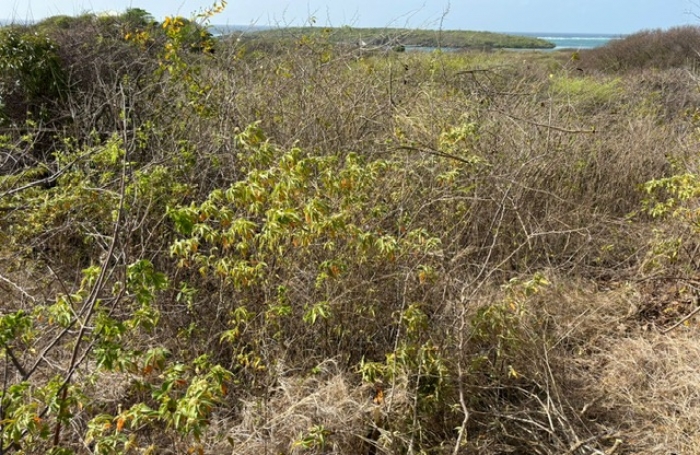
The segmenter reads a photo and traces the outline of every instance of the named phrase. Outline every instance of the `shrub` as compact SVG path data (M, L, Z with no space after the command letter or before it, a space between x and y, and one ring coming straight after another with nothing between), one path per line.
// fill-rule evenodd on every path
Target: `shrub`
M678 67L695 66L700 58L697 53L700 48L700 27L687 25L663 30L659 29L641 31L623 38L613 40L601 47L590 50L585 50L580 53L581 59L581 68L612 72L648 69L664 69Z
M59 54L58 46L48 37L20 27L9 27L0 30L0 116L6 123L21 124L28 114L36 119L49 120L52 112L62 95L65 99L67 86L67 75Z

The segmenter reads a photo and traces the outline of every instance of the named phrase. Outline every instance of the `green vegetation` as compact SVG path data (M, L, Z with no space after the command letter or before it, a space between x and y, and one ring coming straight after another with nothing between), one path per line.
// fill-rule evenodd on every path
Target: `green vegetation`
M169 17L159 24L145 11L133 8L118 16L53 17L35 25L0 29L0 454L145 454L164 453L401 454L514 453L565 454L700 453L697 360L699 356L697 302L700 102L694 52L674 61L651 55L641 65L610 66L621 43L586 53L499 52L425 53L359 52L329 32L301 30L263 43L208 36L206 25L222 4L191 19ZM678 34L675 30L657 34L657 41L671 43Z
M332 28L310 27L285 27L247 33L240 36L244 41L250 41L254 43L265 42L293 41L303 36L322 34L326 36L330 43L366 47L395 48L401 46L437 47L464 49L498 49L507 48L530 49L547 49L556 47L553 43L538 38L510 35L490 32L443 30L432 30L389 28L358 28L352 27Z

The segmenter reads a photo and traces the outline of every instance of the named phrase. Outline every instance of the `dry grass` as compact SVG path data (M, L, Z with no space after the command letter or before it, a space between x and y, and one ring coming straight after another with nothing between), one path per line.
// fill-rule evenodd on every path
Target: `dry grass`
M312 376L306 377L284 372L267 392L265 397L245 402L238 417L217 423L213 429L218 429L225 435L225 440L221 433L216 437L224 440L219 443L213 442L210 450L214 453L250 454L281 453L295 454L308 453L352 453L365 443L365 437L372 428L371 410L373 406L369 389L353 385L348 375L340 370L334 362L327 361ZM314 428L318 430L319 439L313 440ZM305 438L311 438L308 444L304 444Z
M700 414L695 411L700 390L696 365L700 355L700 345L697 340L697 321L692 322L666 333L643 315L650 298L648 288L636 284L611 282L601 289L593 284L580 283L543 294L536 310L537 319L545 318L552 335L548 367L557 372L562 395L588 429L597 428L594 434L610 436L600 448L607 453L614 447L616 453L643 454L699 453L695 429L700 423ZM671 323L685 315L680 313ZM576 453L598 453L593 450Z
M600 354L593 358L599 370L598 383L601 393L606 393L600 404L606 412L619 416L630 453L664 454L671 453L698 453L700 439L695 430L700 423L700 413L696 410L700 396L700 375L695 367L700 359L700 346L697 340L697 329L684 328L670 334L640 333L607 341Z

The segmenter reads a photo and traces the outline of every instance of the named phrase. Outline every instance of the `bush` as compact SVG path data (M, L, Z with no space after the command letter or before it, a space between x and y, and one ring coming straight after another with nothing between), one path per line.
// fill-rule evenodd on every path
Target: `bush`
M581 68L611 72L648 69L664 69L682 67L695 67L700 59L698 52L700 48L700 26L681 26L671 28L667 30L651 30L641 31L623 38L612 40L602 47L581 51Z
M60 58L58 46L48 37L20 27L10 27L0 30L0 117L5 123L20 124L27 114L36 119L49 120L56 105L61 97L66 97L67 83L67 74Z

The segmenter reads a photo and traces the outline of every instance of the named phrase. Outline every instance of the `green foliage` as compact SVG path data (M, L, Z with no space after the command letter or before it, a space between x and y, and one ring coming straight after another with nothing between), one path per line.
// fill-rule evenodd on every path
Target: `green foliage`
M209 421L210 414L214 408L227 393L227 384L232 374L218 365L212 365L205 356L195 359L190 367L179 363L165 366L162 352L153 352L147 358L157 361L149 363L150 367L155 369L144 370L150 379L145 386L150 389L156 407L151 407L141 401L115 415L99 414L89 422L86 437L88 443L94 442L97 450L101 453L123 453L136 448L148 451L147 441L138 434L146 427L156 428L163 427L174 430L186 436L191 435L196 441L200 438ZM157 379L151 374L155 371L163 372Z
M487 163L472 151L479 139L479 128L477 122L465 120L465 121L455 126L449 128L441 133L438 142L438 147L440 151L447 153L453 156L457 156L463 159L475 167Z
M196 22L182 17L167 17L163 23L162 27L170 41L170 43L165 47L169 50L176 49L193 51L198 52L212 52L214 44L211 33L208 32L206 28L200 25Z
M483 354L474 358L471 365L475 372L480 371L485 371L496 376L509 376L517 377L518 373L511 364L519 360L517 356L524 339L522 332L522 322L527 311L526 304L528 299L545 287L549 285L549 281L540 273L536 273L532 278L524 282L516 278L512 279L505 287L507 297L502 301L480 308L472 320L472 342L478 346Z
M31 391L29 382L25 381L9 386L2 394L3 421L3 434L0 442L5 448L11 443L17 444L27 437L31 441L44 438L48 436L49 428L40 416L39 403L33 400L28 400L27 397Z
M619 79L613 79L602 81L589 77L572 77L566 74L559 74L550 78L551 84L550 90L557 96L563 97L569 100L573 105L578 107L586 112L594 112L612 104L616 102L620 96L622 92Z
M5 347L12 341L18 340L26 341L25 337L32 325L32 316L21 310L16 312L0 316L0 346Z
M285 152L267 140L260 129L253 124L236 137L241 163L247 174L228 188L214 190L203 203L169 208L169 216L180 236L170 248L180 267L197 272L200 277L216 280L236 298L230 310L230 326L221 339L232 344L240 367L257 372L265 365L260 361L266 356L252 348L267 337L282 340L296 332L298 347L320 345L331 350L333 337L353 352L353 344L365 345L376 330L382 330L382 320L374 320L378 311L385 312L395 304L391 296L378 293L377 284L370 278L374 274L383 274L385 283L398 278L397 269L417 258L439 251L440 241L423 230L410 230L397 234L384 233L377 227L388 210L376 201L378 185L395 165L383 160L366 161L354 153L346 156L315 156L295 147ZM344 321L344 315L353 313L364 315L370 326L357 332ZM427 266L416 272L416 288L426 281L431 269ZM348 286L356 287L354 298L343 297ZM362 280L365 284L359 288L349 283ZM299 274L306 277L303 283L296 282ZM277 298L260 298L265 295Z
M118 17L124 22L134 27L140 27L142 28L152 24L155 22L155 18L148 12L140 8L127 8L125 12Z
M46 110L54 102L63 95L67 87L67 78L59 57L57 47L47 36L34 33L18 28L7 27L0 29L0 115L7 120L16 120L8 105L19 101L27 110L40 117L47 115Z
M697 206L697 202L700 197L700 177L692 172L649 181L643 186L643 190L647 197L644 202L643 208L652 218L673 220L675 224L669 224L655 230L655 235L651 242L652 247L645 263L646 268L651 269L686 264L695 264L697 260L697 236L700 231L700 212ZM691 267L687 272L693 272Z
M692 223L696 223L697 211L687 204L700 196L700 179L697 174L687 173L664 178L652 180L646 183L643 188L644 192L650 197L644 201L644 209L654 218L669 216L681 219L686 220Z
M80 244L89 244L95 231L105 233L114 215L113 211L118 195L113 192L100 191L103 185L118 175L120 168L120 158L124 155L120 139L114 139L101 146L93 148L75 150L70 144L66 144L64 151L56 157L65 170L57 180L57 185L47 190L41 187L28 188L26 192L18 193L8 202L28 204L32 209L13 213L8 221L14 221L14 226L7 232L14 242L36 245L36 241L48 229L58 229L64 226L62 241L76 241ZM90 224L81 225L75 222L81 219L90 220ZM90 165L84 165L88 159L92 160Z
M36 24L36 28L43 33L52 34L60 30L67 31L77 31L77 29L97 25L105 32L111 34L109 29L124 30L132 33L149 29L156 24L155 18L148 12L140 8L127 8L122 14L111 14L99 15L87 13L76 16L67 16L65 15L53 16L43 19Z
M160 237L161 232L153 229L153 218L163 219L166 205L178 203L192 188L181 178L191 165L185 141L180 141L170 159L151 166L153 142L162 139L162 131L149 122L134 124L134 137L94 131L82 138L56 137L52 154L43 160L0 177L3 207L18 205L22 209L3 212L3 241L8 246L25 245L17 257L32 264L35 256L55 265L51 270L57 283L56 296L46 304L35 303L31 312L20 310L4 314L0 322L4 360L17 371L17 382L8 384L2 392L3 430L0 445L2 452L15 444L33 453L69 453L74 439L64 445L69 420L75 415L103 408L82 392L99 375L133 375L144 377L142 388L163 387L163 383L150 375L155 371L175 371L177 363L170 363L166 348L156 345L144 351L140 338L153 335L162 315L157 300L169 287L169 279L142 253L128 263L130 241L140 236L140 226L150 235ZM175 429L186 438L200 435L213 404L225 394L228 372L202 359L194 370L182 369L182 375L172 380L193 381L184 389L176 382L162 400L175 403L152 414L144 403L137 403L129 420ZM133 436L122 431L125 420L108 418L104 412L96 417L84 437L105 452L122 453L139 444ZM27 63L45 55L27 51L27 39L17 35L22 47L1 63L13 66L3 77L32 72ZM2 140L10 146L6 149L21 157L37 139L30 132L17 144L10 135ZM129 20L132 27L147 27L148 16L136 11ZM125 106L118 115L121 125L132 124ZM61 20L56 21L69 34L79 30ZM6 43L14 44L14 30L3 31ZM104 420L111 420L120 431L108 432ZM83 273L78 285L69 281L82 267ZM45 82L28 79L23 90ZM125 78L119 82L123 96L130 81ZM35 182L53 173L46 186ZM38 50L57 52L58 48L52 45ZM28 121L24 127L31 130L38 125ZM89 365L79 376L75 370Z
M323 425L316 425L309 429L308 433L300 435L298 439L294 442L294 446L307 450L318 449L316 450L324 451L327 442L326 441L330 433Z

